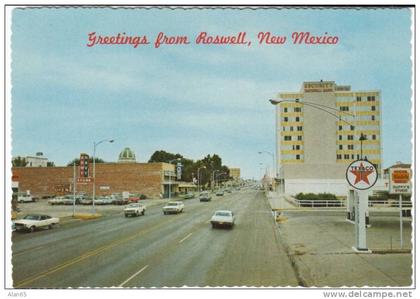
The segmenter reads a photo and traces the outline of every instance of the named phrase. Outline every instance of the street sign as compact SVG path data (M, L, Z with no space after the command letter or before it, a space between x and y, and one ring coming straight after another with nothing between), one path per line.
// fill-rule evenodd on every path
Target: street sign
M376 181L377 181L378 175L376 168L372 163L366 160L356 160L349 165L346 171L346 178L349 184L354 188L360 190L366 190L370 188L375 185Z
M178 162L176 166L177 180L181 180L182 174L182 164Z
M77 179L77 183L83 184L87 184L93 182L93 178L91 177L78 177Z
M411 194L411 169L407 168L390 168L389 179L389 185L390 189L389 190L390 194Z

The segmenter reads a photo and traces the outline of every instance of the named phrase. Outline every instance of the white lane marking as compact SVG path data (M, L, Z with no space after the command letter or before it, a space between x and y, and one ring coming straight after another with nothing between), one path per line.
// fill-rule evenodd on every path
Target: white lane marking
M188 238L193 234L191 233L188 234L188 235L181 240L180 239L179 244L186 240Z
M122 287L132 279L136 276L142 272L149 267L148 266L147 264L146 266L145 266L137 272L131 276L126 280L117 287Z

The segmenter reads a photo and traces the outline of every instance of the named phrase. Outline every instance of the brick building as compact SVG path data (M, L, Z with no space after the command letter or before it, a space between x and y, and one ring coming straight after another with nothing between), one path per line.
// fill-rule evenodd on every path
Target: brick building
M167 163L96 163L96 195L106 195L119 192L128 191L132 193L144 194L150 198L158 198L168 192L168 187L175 188L176 182L174 182L175 170L175 166ZM13 175L19 182L19 187L20 191L30 190L31 194L37 197L50 196L71 193L73 189L73 166L66 167L16 167L12 168ZM85 192L92 195L93 187L92 183L76 183L76 192ZM76 177L79 173L76 169ZM93 165L89 165L91 170Z

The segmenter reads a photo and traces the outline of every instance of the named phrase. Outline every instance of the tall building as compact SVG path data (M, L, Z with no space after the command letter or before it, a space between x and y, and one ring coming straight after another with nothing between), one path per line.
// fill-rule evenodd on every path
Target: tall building
M287 193L294 194L301 192L329 192L341 195L347 194L348 187L345 178L345 173L348 166L354 160L366 158L376 166L379 174L382 170L380 92L376 90L362 91L352 91L350 86L337 85L334 81L304 82L299 92L286 92L278 94L276 101L277 169L280 180L280 188Z

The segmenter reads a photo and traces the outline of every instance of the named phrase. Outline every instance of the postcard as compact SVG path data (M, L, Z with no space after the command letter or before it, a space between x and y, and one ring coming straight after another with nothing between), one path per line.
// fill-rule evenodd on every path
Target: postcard
M396 296L409 296L415 283L414 210L413 107L414 87L414 6L251 6L147 5L11 6L6 6L6 93L5 214L7 219L5 231L6 262L6 286L16 298L34 289L146 290L153 288L268 289L284 290L332 288L324 296L369 296L365 287L382 288Z

